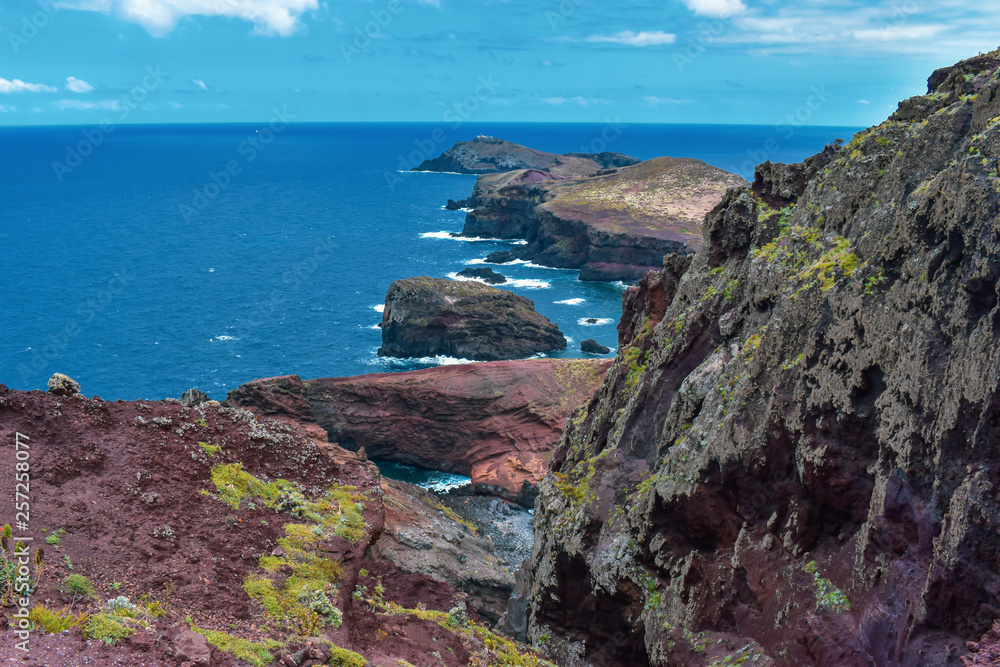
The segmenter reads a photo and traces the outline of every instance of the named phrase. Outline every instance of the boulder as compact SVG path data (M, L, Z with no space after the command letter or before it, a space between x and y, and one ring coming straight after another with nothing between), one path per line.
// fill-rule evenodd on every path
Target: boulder
M497 264L507 264L519 259L516 253L511 251L497 251L489 254L485 259L486 263Z
M210 399L207 395L196 388L191 388L183 393L180 400L182 405L189 406L195 406L209 401Z
M410 357L446 356L483 361L525 358L537 354L566 348L566 339L556 325L535 311L533 302L529 299L476 282L417 277L393 282L388 290L382 324L382 345L378 351L379 356Z
M594 354L607 354L611 351L609 347L602 345L593 339L588 339L581 342L580 348L582 352Z
M180 626L176 629L173 640L174 651L175 657L182 661L186 661L199 666L207 666L211 664L211 650L205 637L184 626Z
M61 396L66 396L80 393L80 385L71 378L61 373L55 373L47 382L48 392L54 395Z
M496 272L492 269L487 267L483 268L470 268L460 271L457 275L468 278L481 280L491 285L507 283L506 277Z

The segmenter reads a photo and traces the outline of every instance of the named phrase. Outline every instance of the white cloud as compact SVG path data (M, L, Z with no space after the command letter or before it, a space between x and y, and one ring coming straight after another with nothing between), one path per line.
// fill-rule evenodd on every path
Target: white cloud
M714 18L727 18L747 11L746 5L740 0L682 0L686 7L697 14Z
M207 86L202 79L192 79L192 83L193 83L197 86L203 90L208 90Z
M555 106L560 106L564 104L568 101L566 97L549 97L545 98L541 98L543 103Z
M70 0L63 5L71 8L113 14L125 20L138 23L154 36L162 36L170 32L180 19L189 16L219 16L241 19L252 22L256 33L289 36L299 28L299 18L304 12L319 9L319 0Z
M917 25L913 26L897 26L873 29L857 30L853 32L854 39L864 42L876 41L893 42L931 39L946 28L942 25Z
M871 102L865 99L861 99L857 101L859 102L857 103L867 105Z
M71 99L64 99L59 101L56 105L59 110L116 110L120 108L120 104L118 100L102 100L94 102Z
M176 109L184 108L182 107L185 105L176 102L170 101L169 100L168 104L171 108Z
M0 105L0 113L10 113L16 111L16 106Z
M581 96L577 96L568 98L561 96L553 96L540 99L545 104L556 106L561 106L567 103L573 103L582 107L599 106L609 106L613 104L612 100L597 98L589 98Z
M57 92L56 88L48 86L44 84L34 84L25 82L19 79L8 80L4 78L0 77L0 94L18 93L25 92Z
M67 79L66 88L72 92L81 93L85 93L93 91L95 88L85 81L76 78L70 75Z
M688 104L692 103L696 100L677 98L662 98L654 96L647 96L642 99L652 106Z
M632 31L624 31L607 36L594 35L587 38L586 41L591 42L607 42L642 47L671 44L675 42L676 35L659 31L642 31L637 33Z

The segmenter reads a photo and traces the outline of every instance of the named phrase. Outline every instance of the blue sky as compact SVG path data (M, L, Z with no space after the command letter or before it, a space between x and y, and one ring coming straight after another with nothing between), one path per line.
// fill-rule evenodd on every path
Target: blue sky
M614 4L588 0L4 0L0 4L0 125L195 122L262 122L283 108L298 121L443 121L456 114L481 121L584 122L673 122L775 124L789 118L811 125L868 125L884 119L901 99L924 91L927 76L935 68L1000 46L1000 4L992 0L888 0L884 1L780 0L620 0Z

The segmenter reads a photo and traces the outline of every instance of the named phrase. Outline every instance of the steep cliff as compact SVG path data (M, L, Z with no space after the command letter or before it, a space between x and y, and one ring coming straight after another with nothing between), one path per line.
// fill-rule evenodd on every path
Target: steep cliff
M691 258L667 257L663 268L626 293L617 361L589 405L571 418L536 503L536 544L511 603L508 626L533 640L596 665L952 665L1000 614L1000 306L1000 229L996 220L1000 190L1000 50L933 73L928 94L904 101L890 119L797 165L761 164L752 185L731 191L705 219L703 247Z
M423 370L302 381L297 375L255 380L230 392L227 403L236 407L247 407L276 418L318 424L330 438L351 449L365 448L367 456L469 475L478 490L530 505L563 429L567 414L588 401L610 367L610 360L541 359L437 367Z
M628 167L606 170L587 178L555 179L531 170L481 176L467 205L476 207L467 214L463 234L467 236L527 239L528 245L517 250L518 256L546 266L581 269L580 280L635 280L660 265L664 254L693 252L701 246L701 224L705 214L720 202L727 189L744 184L744 179L693 159L656 158Z

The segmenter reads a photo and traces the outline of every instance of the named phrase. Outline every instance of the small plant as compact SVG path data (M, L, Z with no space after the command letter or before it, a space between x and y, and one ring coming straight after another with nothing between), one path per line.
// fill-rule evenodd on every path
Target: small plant
M84 632L85 636L92 639L97 639L102 641L109 645L114 645L124 639L134 634L135 630L122 623L120 618L110 614L105 613L101 613L91 617L85 627Z
M12 535L12 529L10 524L5 524L3 527L2 533L0 533L0 548L4 551L8 550L9 541Z
M875 288L886 281L883 269L879 268L876 273L876 274L866 279L864 286L864 293L867 295L873 295L875 292Z
M106 607L109 613L119 616L135 617L139 612L138 607L132 603L126 596L120 596L110 599L106 603Z
M271 664L275 657L271 651L283 648L285 644L272 640L266 640L261 643L254 643L222 632L197 628L192 625L191 629L205 637L208 642L220 650L248 663L260 667Z
M219 445L211 445L206 442L198 442L198 445L206 452L209 457L213 457L217 455L223 448Z
M208 424L205 418L201 418L195 421L195 423L199 425L199 426L203 428L207 428Z
M118 590L120 589L122 585L121 582L115 581L111 584L111 588L117 591Z
M58 611L54 611L38 603L29 614L29 620L33 622L36 628L40 628L44 633L59 633L74 627L81 627L86 625L91 615L84 613L73 615L68 608Z
M94 598L94 592L92 584L85 576L78 574L74 574L68 576L63 579L62 584L66 589L76 597L85 598Z
M66 566L69 570L73 570L74 568L71 559L69 555L64 555L64 562Z

